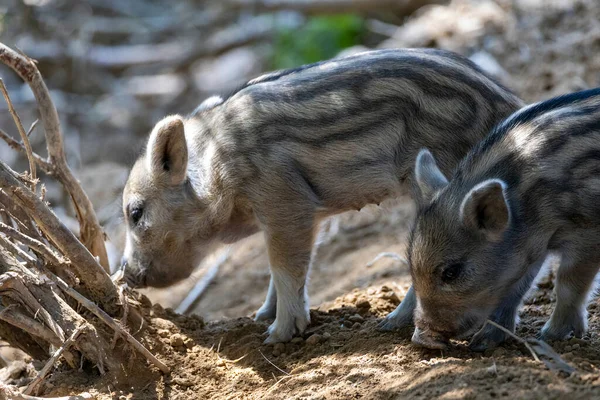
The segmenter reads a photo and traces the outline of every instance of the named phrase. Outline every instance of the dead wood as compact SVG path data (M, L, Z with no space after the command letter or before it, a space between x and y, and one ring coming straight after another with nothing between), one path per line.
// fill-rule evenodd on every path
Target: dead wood
M53 168L53 174L62 184L71 196L80 226L80 234L82 243L88 248L91 253L99 258L100 265L107 271L109 271L108 259L104 242L104 234L99 224L91 202L81 187L67 164L58 113L50 97L48 89L42 77L33 60L16 52L0 42L0 60L16 72L30 87L36 99L44 128L48 153L48 160Z
M110 315L117 315L120 308L117 304L118 294L115 286L110 278L92 255L73 234L44 203L27 187L17 178L17 174L4 163L0 161L0 189L10 197L17 205L29 211L32 218L44 234L54 245L60 251L70 260L73 269L85 290L94 301L101 305Z

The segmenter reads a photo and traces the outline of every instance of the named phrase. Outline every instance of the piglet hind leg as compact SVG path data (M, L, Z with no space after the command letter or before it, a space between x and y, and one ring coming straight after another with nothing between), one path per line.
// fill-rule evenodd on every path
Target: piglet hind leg
M543 257L530 266L527 273L512 287L510 292L492 314L489 319L506 328L511 332L515 331L518 310L525 296L529 290L542 265L546 262L551 262L551 258ZM490 324L485 324L473 337L469 345L470 350L480 352L494 348L508 339L508 334L500 329Z
M596 257L575 261L563 257L561 264L557 272L556 283L556 292L557 302L551 317L541 330L540 336L541 340L563 340L568 338L571 334L577 337L583 336L587 329L587 312L586 308L589 293L600 265L600 260ZM578 252L587 258L595 254L595 250L587 252Z
M413 318L416 305L416 297L413 286L411 286L405 297L395 310L385 317L385 319L380 322L377 329L383 332L399 330L413 325Z
M268 330L269 335L264 343L288 342L294 335L303 333L310 321L309 306L306 284L306 279L311 259L314 234L312 225L302 229L297 226L295 230L291 225L287 225L284 232L268 232L267 237L267 243L271 268L271 273L274 289L276 293L276 316L275 320Z
M271 277L268 290L267 296L263 304L256 313L254 320L257 321L264 321L273 319L276 317L277 297L277 291L276 291L273 278Z

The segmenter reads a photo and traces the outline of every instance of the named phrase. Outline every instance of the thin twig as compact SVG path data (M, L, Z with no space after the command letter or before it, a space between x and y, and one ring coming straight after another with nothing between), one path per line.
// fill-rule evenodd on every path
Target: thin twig
M72 334L52 356L45 365L35 378L27 387L24 392L24 394L28 395L32 393L43 381L48 372L52 369L54 365L57 361L68 348L73 344L76 339L83 331L83 330L88 328L87 323L84 323L75 329Z
M63 267L69 264L67 260L66 260L56 253L43 243L26 235L15 229L1 222L0 223L0 231L9 236L19 241L32 249L44 257L49 262L58 267Z
M15 310L16 306L15 304L4 307L0 306L0 319L32 335L40 338L57 347L60 346L61 342L59 338L49 329L44 326L40 323Z
M111 328L121 334L127 342L129 342L132 346L165 374L169 374L171 369L159 360L136 339L119 325L117 322L95 304L67 285L62 279L48 271L48 275L52 278L62 291L73 298L83 306L90 311Z
M13 105L3 80L0 77L0 88L7 103L9 111L12 116L16 126L22 139L26 152L29 163L30 172L31 178L31 188L35 193L35 188L37 176L36 165L28 135L25 131L20 118Z
M2 235L0 235L0 247L3 247L14 254L16 254L32 266L35 266L36 259L28 254L17 245L11 242Z
M274 367L281 372L286 375L290 375L291 374L287 372L277 366L272 362L262 353L260 349L258 351L266 361Z
M31 134L38 124L39 123L39 119L36 119L31 125L28 131L27 132L27 137L30 137Z
M529 350L533 357L537 362L541 362L537 354L528 342L524 339L518 336L506 328L500 325L495 322L488 319L485 324L490 324L495 327L501 330L516 340L525 345L525 347Z
M217 275L219 269L228 259L231 253L231 246L223 252L217 260L206 272L189 292L177 307L175 311L181 314L186 314L191 311L192 307L197 304L200 299Z
M0 129L0 138L4 140L10 147L16 150L27 153L25 146L21 143L13 138L4 131ZM53 168L51 164L45 159L41 156L34 152L32 154L34 159L36 163L46 174L51 175L53 174Z
M123 308L123 315L120 322L122 328L125 330L128 317L129 307L128 301L125 292L125 285L121 285L119 288L119 294L120 302ZM111 343L111 349L115 348L117 341L120 335L116 330Z

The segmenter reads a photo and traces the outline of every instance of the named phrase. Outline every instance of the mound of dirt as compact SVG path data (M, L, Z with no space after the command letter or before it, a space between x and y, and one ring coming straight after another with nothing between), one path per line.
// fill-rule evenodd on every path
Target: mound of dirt
M163 376L134 354L120 376L94 377L85 372L69 371L54 374L47 382L45 395L59 396L87 391L101 399L117 398L122 399L346 399L352 398L463 399L503 397L537 399L565 398L586 399L600 397L600 321L595 303L591 306L590 333L587 337L552 344L559 354L578 371L569 376L557 371L549 370L541 363L534 361L528 350L517 341L510 341L501 347L483 354L469 352L465 342L455 342L448 351L436 351L417 348L410 344L411 329L394 333L379 333L376 328L378 321L398 304L402 295L392 281L386 284L353 291L310 311L312 322L305 334L286 344L263 345L267 323L257 323L246 317L230 319L205 324L199 317L178 315L157 305L144 307L147 325L142 336L143 343L173 369L171 376ZM524 337L534 335L552 310L551 284L544 282L544 288L537 291L524 308L517 334Z

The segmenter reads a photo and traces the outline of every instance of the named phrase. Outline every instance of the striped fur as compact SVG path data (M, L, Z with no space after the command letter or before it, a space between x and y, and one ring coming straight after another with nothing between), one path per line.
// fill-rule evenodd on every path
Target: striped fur
M559 253L561 260L556 283L557 301L556 308L541 334L544 339L563 339L572 334L580 336L586 331L586 302L600 263L600 88L559 97L529 106L517 112L499 125L462 160L449 182L439 187L440 171L436 169L433 157L419 157L421 164L416 168L427 172L419 177L418 187L436 186L422 201L410 240L409 258L417 300L415 341L429 347L443 347L447 338L469 335L489 317L512 331L515 327L517 309L548 254ZM505 340L505 333L488 325L474 336L470 346L479 351Z
M166 286L189 275L202 258L215 244L233 242L260 230L265 233L272 272L272 280L267 300L257 314L257 319L276 318L267 341L287 341L296 332L302 332L309 322L305 282L317 229L322 219L334 214L363 207L406 192L416 152L424 145L433 150L444 173L449 173L472 146L497 123L522 105L521 100L483 73L467 59L452 53L433 50L380 50L268 74L251 81L230 95L207 100L187 117L173 116L157 125L153 132L144 158L133 167L124 195L124 210L128 224L126 253L126 273L133 285ZM181 155L172 149L181 148L170 133L174 118L184 123L188 161L184 180L179 181ZM174 140L154 140L163 136Z

